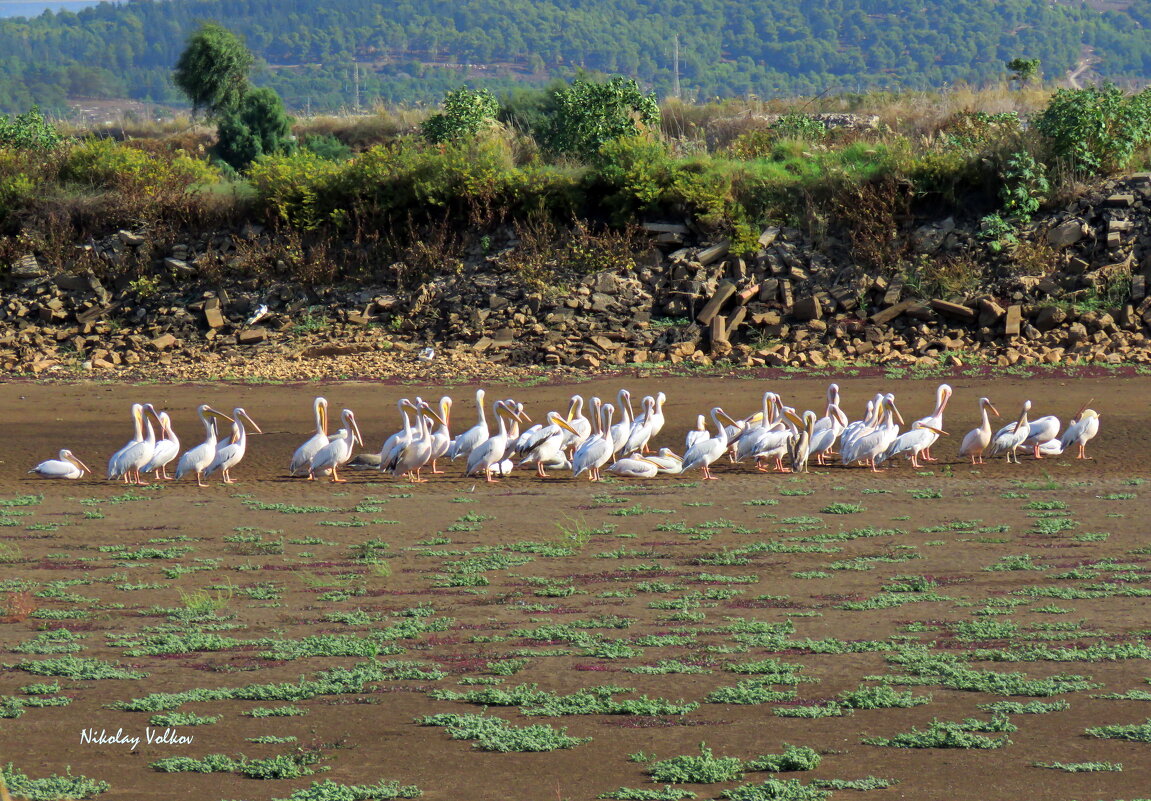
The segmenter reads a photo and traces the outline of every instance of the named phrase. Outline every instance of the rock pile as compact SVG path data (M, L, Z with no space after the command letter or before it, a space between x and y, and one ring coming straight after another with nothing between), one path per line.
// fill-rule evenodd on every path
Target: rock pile
M433 345L443 364L560 365L582 370L648 363L821 367L843 363L913 364L971 363L1151 362L1151 298L1145 289L1151 266L1151 175L1141 174L1106 184L1033 226L1029 245L1045 249L1059 269L1034 275L990 269L976 293L945 297L924 296L910 275L875 275L815 250L796 230L771 227L761 233L758 251L744 258L731 253L728 241L701 241L689 221L648 223L653 248L620 270L596 272L560 288L541 289L508 272L501 257L477 255L459 272L445 273L408 292L389 286L306 287L278 278L226 278L237 247L261 247L272 235L255 227L207 234L155 256L153 274L110 281L89 270L73 272L26 255L9 268L0 309L0 367L6 372L161 370L177 373L190 366L211 373L213 364L288 362L302 375L323 374L324 360ZM924 258L982 248L975 233L947 220L921 225L910 238ZM110 267L121 266L149 242L144 232L121 231L86 247Z

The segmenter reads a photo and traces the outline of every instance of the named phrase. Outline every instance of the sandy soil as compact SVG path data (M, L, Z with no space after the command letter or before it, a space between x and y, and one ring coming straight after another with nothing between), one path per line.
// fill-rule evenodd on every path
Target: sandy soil
M6 432L0 474L0 595L12 613L0 627L0 695L27 698L18 688L52 680L17 666L61 656L11 650L61 626L81 636L75 656L116 662L149 673L145 679L58 679L70 705L33 708L0 723L0 757L34 778L71 771L112 784L103 799L282 799L316 779L363 785L385 780L419 786L427 799L590 799L620 787L660 789L630 755L697 755L702 741L718 756L778 755L787 743L815 748L824 758L814 771L777 774L804 782L873 776L898 782L875 796L926 801L1142 797L1151 785L1150 744L1086 736L1087 727L1143 723L1151 714L1147 701L1093 698L1150 689L1143 645L1151 628L1142 591L1148 582L1144 487L1151 461L1147 407L1151 378L957 380L937 463L917 472L902 462L882 474L833 466L802 477L758 473L746 465L719 465L715 483L694 474L594 484L560 475L543 482L525 471L492 486L462 477L459 463L424 485L399 484L374 472L349 472L347 485L287 478L289 455L310 433L313 395L353 408L373 449L398 426L394 402L405 393L438 398L444 388L356 383L294 386L3 384L0 401ZM379 656L443 671L439 679L371 681L360 691L289 701L195 701L177 711L222 716L215 724L177 727L191 744L84 744L80 732L90 727L142 737L152 715L107 706L153 693L283 682L366 661L356 656L260 656L274 646L250 641L225 650L131 656L121 637L176 622L175 632L212 629L163 615L213 588L224 637L285 642L319 634L372 634L401 621L452 619L443 628L388 642L399 653ZM66 446L98 470L132 432L126 409L135 400L169 409L186 446L201 439L194 406L245 407L263 429L234 473L240 484L199 489L191 481L134 489L102 480L44 481L23 472ZM479 714L483 706L428 697L428 689L481 690L458 682L477 679L565 694L609 684L635 689L615 695L700 703L688 714L526 716L513 706L485 710L516 725L546 724L591 742L547 753L487 753L415 718L437 713ZM1075 673L1099 686L1035 698L942 688L938 678L894 689L932 697L929 704L815 719L776 716L775 708L824 702L878 678L906 675L890 658L911 643L922 644L976 671L1022 672L1032 679ZM978 396L987 394L1009 420L1029 397L1036 413L1067 417L1091 398L1103 421L1087 462L1064 458L970 467L955 456L960 438L975 425ZM861 743L942 721L991 720L981 703L1069 701L1066 711L1011 715L1010 745L992 750L883 747ZM678 449L697 414L718 403L739 416L758 409L763 381L670 378L626 381L636 397L662 388L669 398L662 442ZM270 757L299 747L318 751L328 771L299 779L257 780L234 774L161 773L148 765L167 756ZM751 704L706 702L709 693L753 677L729 668L772 658L802 666L796 700ZM908 422L931 411L935 382L854 379L839 382L851 417L877 389L893 390ZM492 389L489 397L515 395L537 421L575 392L613 397L621 381ZM853 601L915 594L887 592L895 576L934 580L934 596L890 608L844 609ZM516 631L582 622L590 639L618 646L620 658L572 641L532 639ZM793 379L770 384L796 407L822 409L825 381ZM466 559L495 555L522 561L483 570L483 586L442 587ZM736 620L794 626L783 643L742 643ZM454 429L474 423L473 387L455 386ZM750 771L742 781L682 786L705 799L770 776ZM1121 762L1122 771L1068 773L1035 763ZM675 659L710 672L654 675L626 671ZM564 544L573 530L596 531L569 556L519 542ZM1013 659L1040 645L1049 650L1032 661L987 661L976 649L1014 649ZM242 712L292 703L308 711L301 717L251 718ZM879 650L837 653L830 641L882 641ZM1028 588L1076 589L1080 599L1019 595ZM713 564L716 555L757 544L740 564ZM359 610L377 618L362 626L325 616ZM490 664L527 659L515 675L493 676ZM246 739L269 734L299 738L292 744L257 744ZM355 558L376 540L382 567ZM593 627L607 615L632 620L626 628ZM1085 648L1101 643L1110 648L1099 661L1086 661ZM435 609L428 619L398 614L423 604ZM143 559L140 548L192 550ZM848 515L827 511L835 503L862 507ZM887 533L836 537L870 527ZM1004 563L1033 569L986 570ZM840 789L833 798L868 797Z

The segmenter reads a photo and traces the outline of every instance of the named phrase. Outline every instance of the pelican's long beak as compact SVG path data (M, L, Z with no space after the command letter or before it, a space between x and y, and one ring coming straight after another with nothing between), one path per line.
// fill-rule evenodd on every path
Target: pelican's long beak
M421 410L425 416L433 420L441 426L446 425L445 420L434 410L425 403L421 408Z
M205 410L205 414L224 420L228 421L229 423L233 422L233 417L210 407Z
M562 416L557 415L552 418L552 420L555 424L565 430L574 435L579 436L579 432L574 429Z
M846 414L840 409L838 405L834 405L834 413L836 418L841 424L845 426L849 424L849 421Z
M569 404L569 409L566 418L569 422L574 419L575 414L577 409L577 396L573 396Z
M942 430L931 426L921 425L921 429L922 428L929 430L939 435L944 436L944 435L949 436L948 432Z
M441 400L441 417L446 428L450 424L450 415L452 404L451 398L446 397Z
M997 417L1001 417L1001 415L993 405L989 401L987 405L987 406Z
M351 425L353 436L353 444L358 443L362 448L364 444L358 425L358 424L353 415L349 414L349 421Z
M799 428L806 428L806 423L804 419L796 415L792 412L784 410L785 417Z
M327 432L329 423L327 403L325 402L319 404L319 413L321 424L321 431Z
M80 460L79 460L74 454L70 456L69 460L83 471L90 473L92 472L90 468Z
M254 429L255 433L260 434L264 433L262 431L252 418L245 411L241 413L245 421Z
M669 449L667 449L667 455L681 462L683 461L683 457L677 454Z
M729 416L726 412L721 409L718 409L717 416L723 420L727 425L739 426L740 424L735 420Z
M903 425L905 424L904 420L900 412L893 401L888 401L887 404L892 411L895 419L898 424Z

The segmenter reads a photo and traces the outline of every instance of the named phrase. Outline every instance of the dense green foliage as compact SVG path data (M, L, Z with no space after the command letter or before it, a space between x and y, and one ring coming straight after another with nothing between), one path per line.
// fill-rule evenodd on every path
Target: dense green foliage
M447 93L444 98L441 111L427 118L421 126L422 134L430 141L436 143L454 141L476 135L485 127L493 123L499 110L499 103L493 94L486 89L472 90L464 87Z
M1007 62L1020 57L1039 59L1051 79L1074 68L1084 46L1094 47L1100 74L1117 80L1151 75L1151 0L1137 0L1102 13L1081 4L1054 4L1038 0L961 0L951 3L913 3L906 0L851 0L799 5L782 0L753 4L714 0L673 7L647 0L632 3L476 2L467 5L441 0L396 5L374 0L350 0L332 5L310 0L183 0L178 3L140 0L0 22L0 110L16 111L36 105L60 110L68 97L119 97L171 101L179 99L169 75L188 37L204 20L221 22L242 36L256 55L270 66L258 81L277 90L293 108L333 109L354 104L353 62L359 62L359 94L364 101L432 102L467 80L501 92L523 81L571 75L576 68L633 77L667 96L676 84L672 40L678 34L680 84L685 95L702 99L755 93L761 97L883 87L927 87L962 81L980 83L1007 78Z
M176 86L192 103L194 110L207 109L210 114L217 115L238 108L248 88L248 75L255 58L234 34L217 24L205 24L192 36L176 63L173 79Z
M1074 90L1065 88L1057 91L1046 108L1035 122L1035 128L1050 141L1054 156L1064 161L1070 168L1092 175L1103 174L1126 167L1135 151L1151 142L1151 88L1135 94L1129 94L1113 85Z

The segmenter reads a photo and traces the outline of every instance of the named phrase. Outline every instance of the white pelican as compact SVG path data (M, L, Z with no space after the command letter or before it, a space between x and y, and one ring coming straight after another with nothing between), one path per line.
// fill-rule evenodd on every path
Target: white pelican
M988 409L998 417L999 413L986 396L979 399L982 421L980 426L972 430L964 437L958 455L970 457L972 465L984 463L983 454L991 442L992 436L992 429L988 414Z
M1014 456L1014 462L1019 463L1017 451L1029 434L1029 425L1027 416L1031 406L1031 400L1026 400L1023 405L1020 417L1016 423L1001 428L993 438L987 453L990 458L1006 453L1006 462L1011 463Z
M1028 434L1021 447L1033 449L1033 454L1036 459L1041 459L1041 446L1046 443L1058 439L1061 426L1059 419L1052 415L1047 415L1030 422L1028 428Z
M292 476L304 476L309 474L313 456L328 444L329 440L327 432L328 418L327 419L328 402L325 398L317 396L313 402L316 431L314 435L297 448L291 459L289 469Z
M411 439L415 432L409 413L409 409L418 409L409 399L403 398L396 403L403 420L403 428L389 437L380 449L378 466L380 470L386 471L390 470L398 453Z
M610 404L604 404L598 408L599 420L595 431L573 455L572 462L573 478L577 478L583 471L588 471L590 481L600 480L600 468L610 460L614 452L614 443L611 428L611 421L614 414L614 407ZM598 399L593 399L594 405Z
M160 438L156 441L152 457L142 469L143 473L155 472L158 478L165 480L170 479L166 471L167 465L175 459L179 453L180 443L171 426L171 420L168 412L161 412L157 414L152 404L147 404L145 408L151 413L159 425L160 429Z
M938 386L936 393L936 405L931 415L927 416L916 421L923 424L923 428L941 430L943 427L943 415L947 405L953 393L952 387L945 383ZM922 452L922 460L927 461L937 461L931 454L931 446L934 442L934 438ZM914 457L912 460L913 466L918 466Z
M508 442L508 420L513 419L515 412L502 400L496 402L494 407L498 418L499 424L498 432L476 446L470 451L465 475L472 475L482 470L488 483L494 481L491 474L503 460Z
M666 394L662 391L657 391L655 398L655 407L652 416L652 427L650 439L654 440L662 430L665 424L666 420L665 414L663 410L663 405L667 399Z
M648 444L653 435L654 415L656 400L651 396L646 396L643 400L643 414L634 420L630 431L621 452L630 454L638 451L646 453L648 449Z
M755 457L757 470L766 471L768 461L774 461L778 472L786 471L781 460L787 454L790 441L797 434L796 421L803 423L791 412L786 411L779 396L774 393L765 393L763 419L761 426L749 429L739 436L736 443L738 461L749 455ZM771 396L774 412L768 407L768 396Z
M862 420L850 422L844 429L840 438L840 445L841 463L848 466L857 460L854 455L858 438L874 429L879 425L884 394L879 392L873 399L867 402L865 415Z
M568 435L578 436L578 432L557 412L553 411L546 415L550 425L538 427L521 445L519 453L523 458L517 463L521 466L532 463L537 466L537 475L542 478L547 478L545 467L561 457L565 440Z
M135 428L135 437L112 456L108 465L108 479L124 478L125 483L146 484L140 474L141 468L146 465L151 458L155 448L155 434L151 421L144 418L144 405L137 403L132 406L132 412Z
M522 435L520 429L521 423L532 421L524 412L524 404L510 398L505 400L507 407L512 413L508 430L508 440L500 463L509 462L514 466L513 456L518 452L516 445ZM501 472L500 475L506 475L506 472Z
M859 435L853 441L850 453L847 444L843 446L842 457L845 461L850 458L850 462L863 461L871 466L872 472L879 472L875 460L887 450L899 434L899 424L904 422L894 402L894 395L887 393L877 407L882 420L874 428Z
M811 454L815 456L818 464L824 464L824 457L834 454L834 444L849 423L839 404L840 396L838 384L831 383L827 391L827 402L824 417L818 419L813 430Z
M659 468L659 472L669 474L677 474L682 471L683 459L669 448L663 447L657 454L645 456L644 458L656 464Z
M1062 451L1074 444L1078 450L1076 458L1083 459L1092 458L1085 455L1086 444L1097 435L1099 428L1099 413L1092 409L1084 409L1077 416L1064 433L1060 440Z
M206 435L205 441L185 452L178 462L175 478L178 480L188 473L193 471L196 475L198 486L205 487L202 479L204 472L212 462L215 457L217 445L217 435L215 418L221 418L231 421L229 417L213 409L208 404L201 404L197 409L197 413L205 427Z
M436 469L436 463L438 459L446 455L451 445L450 424L450 414L453 401L449 396L442 396L439 403L439 413L437 419L440 424L432 434L432 443L430 463L432 474L441 474L445 471Z
M57 459L41 462L28 472L37 474L43 477L48 478L78 479L86 472L92 471L68 449L61 449Z
M354 414L350 409L343 409L342 416L343 427L312 457L308 478L313 481L316 474L330 471L332 482L342 482L347 480L338 478L337 469L351 459L354 444L358 442L362 447L363 443Z
M247 434L244 423L249 423L256 433L262 433L259 427L250 417L242 407L236 407L230 419L232 423L232 433L227 441L218 445L214 459L204 472L205 477L216 471L220 471L224 483L235 483L230 474L230 469L240 462L245 455Z
M567 417L567 421L577 434L566 434L563 449L573 452L592 434L592 421L583 414L584 399L579 395L572 395Z
M697 417L697 422L696 427L688 432L685 438L685 453L698 443L707 440L709 436L706 426L705 419L705 415L699 414Z
M809 410L804 412L802 420L803 424L799 431L798 436L789 443L789 451L791 462L792 473L809 473L808 464L814 427L817 421L817 416L815 412Z
M833 403L828 406L826 416L817 421L811 440L810 455L814 456L818 465L825 465L826 457L832 455L835 443L846 427L848 422L845 414L838 405ZM833 421L822 427L818 425L827 420Z
M485 391L479 388L475 394L478 416L478 421L474 426L457 436L453 441L447 453L448 458L453 460L461 456L469 457L473 449L483 442L487 441L491 436L490 430L487 420L484 405Z
M660 471L659 465L655 462L646 458L633 454L633 456L619 459L604 469L609 472L622 477L631 478L651 478L656 476Z
M443 421L426 402L420 401L420 405L416 407L416 427L410 439L395 454L389 468L394 478L406 475L414 483L422 483L427 480L419 477L419 471L431 461L436 445L436 434L427 427L430 420L442 425Z
M631 393L626 389L621 389L617 396L620 413L620 421L611 426L611 435L613 454L618 453L623 449L629 437L632 425Z
M737 423L724 412L722 408L717 406L711 410L711 416L717 428L717 434L712 438L699 442L684 454L683 472L697 468L702 468L704 480L717 480L711 473L710 465L724 454L727 449L728 435L721 419L728 424L733 425Z
M881 464L889 459L902 455L908 455L912 468L920 468L918 458L926 458L922 455L937 441L938 437L947 433L920 420L916 420L912 425L911 429L895 438L887 450L876 459L876 464Z

